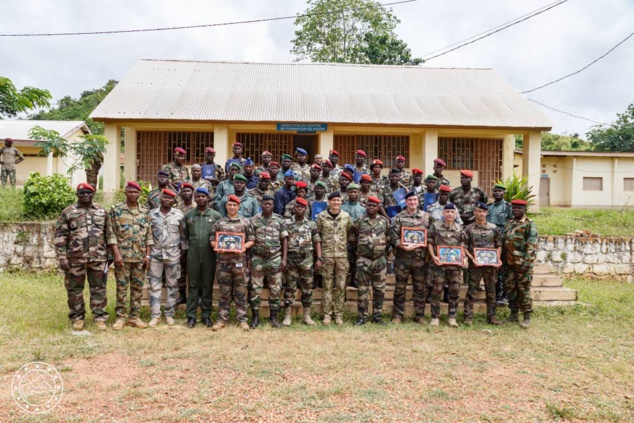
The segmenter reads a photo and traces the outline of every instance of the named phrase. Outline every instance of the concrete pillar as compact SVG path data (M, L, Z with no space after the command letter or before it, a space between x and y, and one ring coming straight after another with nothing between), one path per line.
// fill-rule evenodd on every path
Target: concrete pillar
M126 181L131 180L137 180L137 134L135 129L130 127L124 127L125 134L124 141L124 173Z
M102 167L103 171L103 189L104 197L111 199L119 188L120 177L121 173L120 165L121 143L121 127L115 123L106 123L104 134L108 140L107 149L104 158L104 162Z
M52 176L54 172L53 165L53 156L51 152L47 157L47 171L46 176Z
M610 207L613 208L617 205L617 198L618 192L617 188L618 166L618 158L614 157L612 161L612 181L611 200ZM623 189L621 185L620 189Z
M576 157L572 156L572 166L570 172L571 172L570 193L570 201L569 205L571 208L574 204L578 204L578 201L576 193L580 190L583 194L582 187L578 187L577 177L576 162Z
M433 160L437 159L439 154L438 145L438 130L429 130L425 131L422 148L422 163L423 169L428 169L427 173L433 173L432 166L433 168Z
M334 131L331 127L327 131L319 133L319 145L318 150L324 159L328 159L330 150L334 149Z
M423 155L424 141L424 133L410 133L409 152L409 168L421 168L427 174L432 173L431 166L431 162L427 167L427 171Z
M227 125L214 125L214 148L216 151L215 163L224 165L228 159L230 154L229 153L231 150L229 143L229 133ZM232 152L231 154L232 158L233 156Z
M532 192L535 196L534 206L532 206L530 211L539 211L539 194L541 170L541 132L530 132L523 135L523 163L522 176L528 176L528 185L532 187Z
M509 134L505 136L503 141L502 154L502 160L501 179L505 180L513 175L514 171L514 163L515 157L514 153L515 145L515 138L514 134Z

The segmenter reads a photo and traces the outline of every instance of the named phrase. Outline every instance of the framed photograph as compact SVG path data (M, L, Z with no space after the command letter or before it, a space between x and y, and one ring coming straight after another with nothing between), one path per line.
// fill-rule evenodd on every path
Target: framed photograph
M401 244L407 244L414 245L418 247L427 247L427 230L423 228L406 227L402 227L401 232Z
M463 247L457 246L437 246L437 257L439 258L441 265L451 265L462 266L464 258L464 252Z
M244 244L245 234L241 233L225 232L216 232L216 252L241 252Z
M499 263L499 259L497 249L491 248L474 248L474 257L476 263L485 266L495 266Z

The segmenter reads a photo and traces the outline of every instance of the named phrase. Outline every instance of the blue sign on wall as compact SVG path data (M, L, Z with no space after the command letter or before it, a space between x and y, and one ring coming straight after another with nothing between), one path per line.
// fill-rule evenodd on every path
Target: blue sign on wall
M327 124L313 123L304 124L300 123L277 123L277 131L289 131L303 133L308 133L323 132L327 131Z

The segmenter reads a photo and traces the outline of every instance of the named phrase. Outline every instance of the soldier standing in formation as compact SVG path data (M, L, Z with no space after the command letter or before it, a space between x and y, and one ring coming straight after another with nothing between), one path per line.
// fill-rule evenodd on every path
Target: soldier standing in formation
M239 142L235 142L232 146L233 157L226 162L225 166L225 170L228 175L231 165L235 163L239 166L239 170L243 167L245 160L243 157L243 145Z
M263 151L261 155L261 166L255 169L255 176L260 177L263 172L264 172L270 173L269 166L272 160L272 156L271 152L267 151Z
M308 154L306 150L301 148L296 148L296 156L297 162L295 162L290 166L290 170L292 170L296 176L296 180L306 182L310 181L310 166L307 162L307 156Z
M292 189L295 183L295 175L292 170L288 170L284 176L284 184L275 194L275 205L274 212L279 215L283 216L285 212L285 208L288 203L292 201L295 197L295 193L293 189Z
M174 162L171 163L165 166L164 170L170 175L170 183L173 190L178 191L180 190L180 185L182 182L186 182L190 181L190 173L188 168L184 164L186 157L186 151L180 147L176 147L174 150Z
M487 221L496 225L499 230L503 233L507 221L513 218L511 204L505 201L504 198L506 187L501 184L495 184L492 191L494 202L488 206L489 210L487 217ZM504 276L505 266L503 263L498 272L498 277L496 285L496 304L500 306L508 305L508 299L505 293L504 284Z
M216 153L215 149L211 147L207 147L205 150L205 161L204 166L207 167L206 171L203 177L211 183L214 188L223 180L227 177L225 171L221 165L218 165L214 163Z
M260 172L259 177L258 186L248 191L248 194L256 199L259 205L261 205L264 196L267 195L273 196L274 192L269 188L271 177L268 172Z
M398 170L400 178L400 182L406 187L410 186L412 182L412 174L405 168L405 164L406 160L404 156L400 155L396 157L395 164L395 168Z
M13 139L6 137L4 147L0 148L0 155L2 156L2 160L0 160L0 164L2 168L0 172L0 181L5 188L8 178L12 188L15 188L16 182L16 170L15 166L23 161L24 161L24 156L17 148L13 147Z
M258 177L254 173L254 163L251 158L247 158L244 163L243 172L244 177L245 175L246 181L246 189L249 190L256 187L258 183Z
M191 165L191 182L190 182L194 189L196 189L199 187L205 187L210 193L212 196L214 191L212 183L202 177L202 166L198 164ZM182 184L181 187L182 190Z
M155 209L160 206L160 200L163 190L167 188L170 182L170 173L164 170L159 170L157 175L157 179L158 187L155 189L149 192L145 205L149 210Z
M437 178L439 187L441 185L451 186L449 181L442 173L442 172L446 166L446 162L439 158L438 158L434 160L433 164L434 176Z
M339 176L342 172L343 170L342 166L339 165L338 162L340 156L338 152L334 149L329 151L329 159L332 165L331 175L336 179L334 180L338 180Z
M319 180L326 184L327 193L339 190L338 176L337 178L332 173L333 165L330 160L325 160L322 164L322 175Z
M251 197L246 191L247 178L243 175L239 174L234 176L233 181L234 191L231 195L236 196L240 201L239 216L247 218L253 218L259 211L259 205L254 197ZM222 199L217 208L222 217L227 215L226 207L226 203L228 200L228 195L225 195Z
M106 285L108 268L108 255L106 237L108 216L104 208L93 202L95 190L92 186L86 183L81 183L76 188L78 202L64 209L56 223L54 244L59 262L59 266L65 275L64 285L67 291L69 314L73 330L79 331L83 330L85 318L84 291L85 282L87 277L90 293L90 306L95 324L99 330L106 330L106 323L108 316L106 311L107 301Z
M488 202L488 198L485 192L479 187L472 186L473 172L469 170L461 170L460 173L461 174L460 179L461 186L453 189L449 197L449 201L457 207L460 216L465 225L468 225L474 222L475 218L473 212L476 202L481 202L486 204Z
M220 183L216 188L214 199L214 204L218 207L224 196L234 193L234 183L233 181L236 175L238 175L241 170L241 165L236 162L230 164L228 175L228 178Z
M181 275L178 279L178 284L179 296L177 300L176 306L182 305L187 303L186 296L187 298L187 276L188 272L187 267L187 243L185 243L181 252L181 256L180 260L181 266ZM192 183L186 182L181 185L181 190L179 194L180 200L178 203L177 208L185 215L196 206L193 200L194 189Z
M371 173L369 168L365 163L366 157L367 159L367 154L362 150L357 150L355 154L355 162L354 173L357 174L369 174Z

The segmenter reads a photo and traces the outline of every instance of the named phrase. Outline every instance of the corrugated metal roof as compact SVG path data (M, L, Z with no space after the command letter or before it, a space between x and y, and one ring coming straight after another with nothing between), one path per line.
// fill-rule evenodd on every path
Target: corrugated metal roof
M32 140L28 134L33 127L38 126L48 130L53 130L59 133L61 137L65 138L78 129L82 129L87 134L91 132L84 121L64 121L42 120L0 120L0 140L4 140L7 138L11 138L17 141L28 141Z
M96 120L169 120L192 121L303 122L402 125L529 128L549 130L553 124L493 69L471 69L329 64L285 64L140 60L90 116Z

